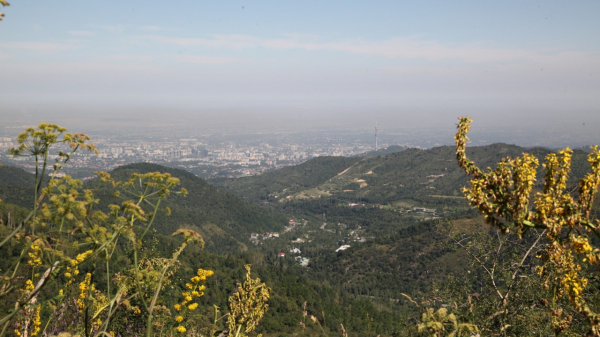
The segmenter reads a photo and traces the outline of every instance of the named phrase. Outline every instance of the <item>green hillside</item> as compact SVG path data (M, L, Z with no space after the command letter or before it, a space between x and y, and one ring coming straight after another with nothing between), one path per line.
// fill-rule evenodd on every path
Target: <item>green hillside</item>
M233 179L217 179L209 181L213 184L231 190L235 193L246 198L257 201L271 201L279 199L318 187L349 167L361 160L360 158L352 157L318 157L296 166L287 167L256 176Z
M354 298L393 299L408 305L404 300L397 298L402 292L420 296L429 292L434 282L441 281L450 274L461 275L470 267L466 254L447 242L448 238L437 224L449 219L465 233L487 233L488 229L478 212L470 208L460 192L461 187L467 185L467 180L456 164L454 147L439 147L427 150L411 149L383 156L363 158L344 167L345 158L327 158L336 165L337 172L328 171L328 179L318 185L298 181L298 177L307 177L302 167L313 167L312 160L302 165L285 169L288 174L282 174L283 170L267 173L260 177L252 177L216 182L243 197L262 200L261 205L280 210L296 219L307 219L307 224L276 239L265 241L261 245L272 263L278 263L277 252L287 252L294 247L302 251L301 255L311 260L304 275L313 280L319 280ZM469 154L481 167L492 166L506 156L516 157L525 152L533 153L542 161L550 150L540 148L528 149L506 144L495 144L487 146L470 148ZM589 169L585 152L575 150L569 187L573 188L577 182ZM280 187L285 185L292 175L296 186L307 186L302 190L283 191ZM435 209L434 213L415 210L414 207ZM542 167L539 168L537 189L541 187ZM350 246L347 250L335 252L342 245Z
M6 165L0 167L0 184L7 185L11 185L25 187L32 187L35 183L35 176L27 172L20 168L15 167Z
M23 207L31 207L33 204L33 188L35 185L35 176L19 168L11 166L0 166L0 199L6 203L13 204Z
M159 165L146 163L138 163L120 167L112 171L111 175L118 180L125 180L133 173L161 172L168 173L180 179L182 187L188 191L188 196L176 195L169 196L164 204L172 209L171 217L167 217L161 214L157 217L155 227L159 234L169 235L181 227L193 229L201 234L206 241L206 249L215 252L227 252L232 253L246 250L250 233L256 232L275 231L281 229L287 220L285 216L252 205L229 192L215 187L207 183L193 174L179 169L170 168Z
M181 180L181 186L187 189L189 193L186 197L179 195L171 195L163 205L172 208L172 215L166 218L162 212L158 215L154 227L159 234L169 235L181 227L193 229L202 234L206 241L206 249L215 252L239 252L247 249L248 238L250 233L254 232L277 231L286 223L288 217L252 205L231 193L208 184L203 180L188 172L153 164L142 163L128 165L120 167L111 172L112 176L118 180L125 180L134 172L142 173L153 172L167 172ZM32 202L34 175L17 168L5 166L0 168L0 197L5 203L30 208ZM103 188L99 191L104 207L110 203L119 203L120 201L112 198L112 193L107 188ZM87 181L87 187L95 186L96 181Z
M407 209L417 205L442 206L466 206L459 189L467 184L467 179L456 163L454 147L445 146L426 150L412 149L380 156L357 159L341 157L316 158L301 165L263 174L261 176L236 179L210 181L216 185L223 187L242 197L274 203L282 203L300 200L326 198L333 198L351 203L356 202L387 205L400 209ZM524 152L532 153L542 160L551 151L541 148L527 149L512 145L500 144L469 148L469 156L481 167L493 166L503 158L520 156ZM576 150L573 155L573 184L589 170L585 152ZM538 170L538 184L541 188L542 170L541 165ZM325 164L331 165L328 169L318 170Z
M393 145L386 148L380 149L376 151L371 151L358 155L358 157L372 157L390 154L393 153L401 152L407 149L406 147L397 145Z

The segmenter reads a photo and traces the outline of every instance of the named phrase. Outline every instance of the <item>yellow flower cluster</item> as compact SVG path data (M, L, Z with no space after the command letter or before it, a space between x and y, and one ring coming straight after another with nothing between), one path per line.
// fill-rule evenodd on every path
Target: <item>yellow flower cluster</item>
M503 159L494 170L489 169L485 172L478 168L466 155L466 143L469 139L466 135L470 127L471 120L467 118L461 118L455 138L457 146L456 155L460 167L466 171L467 175L474 176L470 181L471 187L461 189L464 195L471 205L478 208L485 216L486 222L501 229L506 233L510 232L510 227L515 227L517 234L521 235L526 226L531 226L531 213L529 209L530 194L536 181L536 171L539 164L538 160L535 156L525 153L520 157L514 159L508 158Z
M35 309L35 313L33 313L33 321L31 325L31 337L38 336L41 328L41 320L40 315L41 307L39 304ZM16 323L16 327L13 331L15 336L20 336L22 335L21 330L24 326L21 321L17 321ZM32 309L30 308L25 311L27 311L31 313ZM26 327L29 324L25 324ZM27 335L27 331L23 331L26 333Z
M67 287L74 281L74 277L78 275L79 274L78 265L83 262L86 258L92 254L93 252L92 250L88 250L88 251L78 254L75 259L69 259L69 264L66 266L64 276L68 278L68 280L66 284L65 283L65 287Z
M574 236L571 239L571 244L573 251L579 254L584 254L583 262L587 261L591 264L596 263L599 259L599 251L597 248L595 251L586 237Z
M25 290L27 293L31 293L34 290L34 286L32 280L27 279L29 280L26 281L26 285Z
M578 275L574 270L563 277L562 278L561 282L571 301L575 301L579 297L583 290L587 285L587 279L578 276Z
M65 277L69 278L69 280L66 285L70 285L72 283L73 279L73 277L79 274L79 271L77 266L75 265L74 267L68 266L66 266L66 271L64 274Z
M33 329L31 335L32 336L36 336L39 334L41 325L41 320L40 316L41 306L37 306L36 311L34 316L33 325Z
M208 277L212 276L214 272L210 270L198 269L197 275L190 279L191 283L186 283L187 291L182 292L183 301L174 305L174 309L179 313L175 318L176 323L180 323L184 320L185 312L189 310L190 311L197 309L199 303L190 303L194 300L204 295L203 291L207 288L202 284L206 282ZM183 325L179 325L176 329L179 333L183 333L187 331Z
M43 190L45 194L49 196L48 202L43 204L41 212L44 220L56 223L62 223L65 219L79 227L83 226L82 219L86 216L87 210L87 201L81 200L76 200L79 194L78 190L82 185L82 181L72 178L67 175L60 179L51 179L47 187Z
M30 248L30 253L29 251L28 255L30 258L28 262L28 264L32 266L33 267L40 266L42 263L41 256L42 258L42 251L39 245L35 243L33 243Z
M91 291L95 290L94 286L91 282L91 273L87 273L84 280L79 284L79 296L78 294L79 299L77 299L77 303L78 307L82 310L86 308L85 300L88 295L88 292Z
M576 253L585 254L592 252L592 248L590 244L589 243L587 238L579 237L573 237L572 239L572 243L573 249Z
M201 283L206 283L208 277L212 276L214 273L214 271L210 270L198 269L197 273L197 277L194 277L190 280L194 283L203 282Z
M86 252L78 254L74 260L71 260L71 265L76 265L81 263L89 256L94 252L91 250L86 251Z

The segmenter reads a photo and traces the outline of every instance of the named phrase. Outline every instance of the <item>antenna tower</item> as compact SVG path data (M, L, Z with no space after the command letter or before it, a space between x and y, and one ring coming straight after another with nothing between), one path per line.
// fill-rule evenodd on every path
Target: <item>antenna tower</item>
M378 132L377 127L377 123L376 121L375 132L375 151L379 150L378 149L378 145L377 130Z

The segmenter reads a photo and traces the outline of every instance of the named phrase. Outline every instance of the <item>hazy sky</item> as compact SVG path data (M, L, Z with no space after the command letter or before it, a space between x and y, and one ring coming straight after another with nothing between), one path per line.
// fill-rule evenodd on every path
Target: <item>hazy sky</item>
M600 1L216 1L70 1L13 0L11 6L0 9L6 16L0 24L0 99L5 113L36 111L45 108L70 106L77 107L79 113L105 111L125 113L132 107L160 112L177 110L210 114L215 109L255 112L266 111L274 115L305 113L308 119L324 115L364 114L370 118L393 122L394 118L411 118L419 123L434 120L455 121L456 116L467 113L493 124L507 118L523 117L533 124L540 120L551 123L575 122L600 125Z

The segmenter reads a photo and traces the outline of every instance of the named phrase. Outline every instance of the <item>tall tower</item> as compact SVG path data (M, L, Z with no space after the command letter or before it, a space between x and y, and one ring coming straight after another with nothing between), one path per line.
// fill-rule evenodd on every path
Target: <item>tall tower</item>
M375 131L375 151L379 150L378 149L378 145L377 130L377 122L376 120Z

